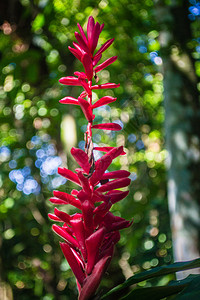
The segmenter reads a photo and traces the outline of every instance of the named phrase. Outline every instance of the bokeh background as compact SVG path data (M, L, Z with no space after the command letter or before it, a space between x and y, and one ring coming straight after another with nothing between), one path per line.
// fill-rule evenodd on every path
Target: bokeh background
M103 59L118 54L118 59L115 63L99 73L99 83L112 82L121 84L120 88L109 91L109 95L117 97L117 101L109 106L96 109L96 119L100 122L116 122L123 123L123 130L119 133L96 131L93 138L96 145L104 145L115 146L124 145L127 155L115 160L110 170L123 169L130 170L132 182L129 197L113 206L112 212L127 219L133 218L134 222L131 228L121 232L121 239L116 248L114 258L101 284L100 293L103 293L137 272L173 262L173 247L175 258L179 257L177 247L177 232L180 232L178 243L184 249L185 240L189 246L185 258L193 258L199 254L199 193L200 155L199 146L200 132L199 85L200 67L200 5L198 1L108 0L95 1L89 0L8 0L0 2L0 186L0 300L31 300L35 299L50 300L56 299L61 300L76 299L77 295L75 279L69 266L65 260L59 246L59 239L51 230L51 223L46 214L53 211L53 205L48 201L54 189L70 192L74 185L57 175L57 168L62 165L73 170L76 164L70 155L70 148L74 146L83 148L86 123L84 116L79 107L59 104L58 100L68 95L76 97L80 94L79 87L70 87L62 86L57 82L60 77L72 75L75 70L82 70L80 63L69 51L67 47L74 41L74 31L78 31L77 22L85 28L89 15L105 25L99 41L99 47L108 39L115 37L115 42L105 53ZM95 99L108 95L108 91L101 91L93 95ZM168 276L161 282L157 280L153 284L167 283L172 277ZM139 286L148 286L152 283L142 282ZM72 213L73 209L69 207L67 211Z

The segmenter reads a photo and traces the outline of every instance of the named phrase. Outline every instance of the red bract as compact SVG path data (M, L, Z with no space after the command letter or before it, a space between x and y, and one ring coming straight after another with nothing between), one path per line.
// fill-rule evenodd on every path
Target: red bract
M96 100L95 104L92 105L92 109L108 104L117 100L117 98L114 98L110 96L107 96L103 97L97 101Z
M115 57L112 57L108 59L94 69L94 70L96 73L102 70L117 60L117 56L113 56Z
M93 109L109 104L118 99L110 96L104 96L92 104L92 90L115 88L119 87L119 84L111 83L106 83L98 85L92 85L93 75L96 80L96 73L108 66L116 60L117 56L109 58L97 66L96 65L101 58L103 52L112 44L114 39L109 40L94 54L98 42L99 36L104 26L94 22L93 17L89 17L87 28L87 36L79 23L78 25L80 33L75 32L77 43L73 42L74 48L69 47L69 50L82 62L85 72L73 72L76 77L72 76L63 77L59 80L63 85L82 86L84 90L81 95L76 98L68 96L59 101L64 104L71 104L80 106L88 123L87 130L85 134L85 151L73 147L71 150L72 155L80 167L73 172L65 168L58 168L58 173L77 185L78 190L72 190L71 194L54 190L54 197L50 198L51 203L58 205L71 205L78 209L78 212L71 216L55 207L54 214L49 214L49 218L54 221L61 222L63 226L53 225L53 230L65 241L59 244L77 280L77 285L79 293L79 300L86 300L90 298L94 295L102 277L113 255L114 245L119 241L120 237L119 230L129 227L132 223L120 217L116 217L109 211L113 204L123 199L128 195L128 191L124 191L118 190L128 186L131 180L127 177L131 174L124 170L120 170L108 172L107 170L114 159L125 154L122 146L118 147L112 147L106 146L93 148L92 141L92 129L111 130L118 131L122 129L120 125L116 123L93 124L94 118ZM94 159L93 150L107 152L101 158L96 161Z
M92 126L92 128L107 130L121 131L120 130L122 129L120 125L116 123L100 123L102 124L97 124Z

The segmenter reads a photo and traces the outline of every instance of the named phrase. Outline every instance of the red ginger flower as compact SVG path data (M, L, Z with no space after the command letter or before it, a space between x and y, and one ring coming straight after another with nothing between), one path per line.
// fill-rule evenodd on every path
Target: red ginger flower
M49 214L49 218L55 221L62 223L62 226L57 225L53 225L53 230L65 241L60 243L63 253L76 277L79 294L79 300L86 300L94 295L104 273L113 255L114 245L119 241L120 237L119 230L129 227L132 223L120 217L116 217L109 211L112 205L126 197L129 192L118 190L121 188L127 187L131 181L128 177L130 174L128 171L122 170L107 172L108 168L114 159L120 155L124 155L123 147L97 147L93 149L92 140L92 129L114 130L116 131L121 130L121 126L115 123L97 124L93 125L94 118L93 109L116 101L116 98L105 96L98 100L93 105L92 100L92 89L99 89L116 88L120 84L109 83L92 86L92 77L98 72L106 67L115 61L117 57L111 57L101 64L94 68L101 58L102 54L112 43L114 39L109 40L94 54L98 39L104 25L95 24L94 19L89 17L87 29L87 38L80 24L77 24L81 34L74 32L78 43L74 43L75 49L69 47L70 50L83 64L85 72L75 72L76 77L70 76L61 78L59 81L64 84L81 86L85 89L78 98L66 97L60 100L61 103L79 105L81 108L88 122L85 141L85 151L75 148L71 148L71 153L81 168L76 169L75 173L65 168L58 168L58 173L79 186L81 190L72 190L71 194L54 190L54 196L50 200L53 204L60 205L71 204L80 211L71 216L55 207L54 214ZM107 153L96 161L94 161L93 150L103 151Z

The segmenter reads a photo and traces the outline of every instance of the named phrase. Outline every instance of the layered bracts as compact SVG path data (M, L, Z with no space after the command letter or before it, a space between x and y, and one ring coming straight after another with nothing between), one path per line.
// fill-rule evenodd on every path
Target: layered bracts
M49 214L50 219L58 222L62 222L62 226L57 225L53 225L53 229L59 236L63 238L64 242L60 243L63 252L69 264L77 279L80 293L79 299L87 299L94 294L100 282L100 280L111 259L113 254L114 246L120 238L119 230L131 226L130 222L115 216L109 211L112 205L126 197L129 191L121 191L118 189L130 185L129 172L123 170L106 172L113 159L123 153L123 147L112 149L95 162L95 170L90 178L89 176L90 166L87 154L80 149L72 148L71 153L81 167L74 172L64 168L59 168L58 173L78 185L81 189L73 191L69 194L62 192L54 191L54 197L49 200L56 205L71 204L80 210L75 214L70 216L66 213L55 208L54 214Z
M117 131L121 130L121 126L116 123L93 124L95 117L93 110L101 106L114 102L117 98L109 96L105 96L101 98L94 103L92 101L92 90L102 89L117 88L119 84L111 83L107 83L99 85L92 83L93 78L98 81L96 74L116 60L116 56L110 58L98 65L103 53L112 43L114 39L109 40L94 54L103 25L95 24L94 20L91 16L88 21L87 32L87 38L79 23L78 26L80 33L74 32L78 43L73 43L75 48L69 47L70 51L82 62L85 72L74 72L75 76L62 77L59 82L66 85L83 86L83 91L78 98L66 97L60 100L61 103L79 105L88 122L87 130L85 134L85 151L75 148L71 148L71 154L80 166L73 172L65 168L59 168L58 173L77 185L78 189L73 191L69 194L64 192L54 191L54 197L49 200L56 205L72 205L77 209L77 213L70 215L56 208L55 207L54 214L49 214L49 218L56 222L60 222L61 226L57 225L53 225L53 229L64 241L60 243L63 252L77 280L77 284L79 292L79 300L85 300L89 299L94 295L102 276L106 269L113 255L114 245L120 240L120 235L119 230L129 227L132 223L120 217L114 216L110 211L111 206L128 195L128 191L119 190L128 186L131 180L127 177L131 174L126 170L108 171L109 166L116 157L125 154L122 147L97 146L93 150L92 137L92 129L113 130ZM96 161L94 159L93 151L98 151L107 152L101 158Z

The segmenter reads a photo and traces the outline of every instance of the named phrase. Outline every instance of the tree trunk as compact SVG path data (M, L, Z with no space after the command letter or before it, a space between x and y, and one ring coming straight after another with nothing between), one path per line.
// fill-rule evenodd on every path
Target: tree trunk
M190 29L190 22L188 18L188 1L172 1L174 5L158 7L157 12L161 26L160 37L163 61L164 89L165 121L166 148L168 152L167 164L168 172L168 194L169 210L171 219L174 259L176 261L182 261L194 259L200 256L200 190L200 108L198 99L197 80L195 73L194 62L191 55L191 50L187 48L187 43L192 40L192 35ZM191 271L186 271L178 274L179 279L187 276ZM193 273L200 273L196 268Z

